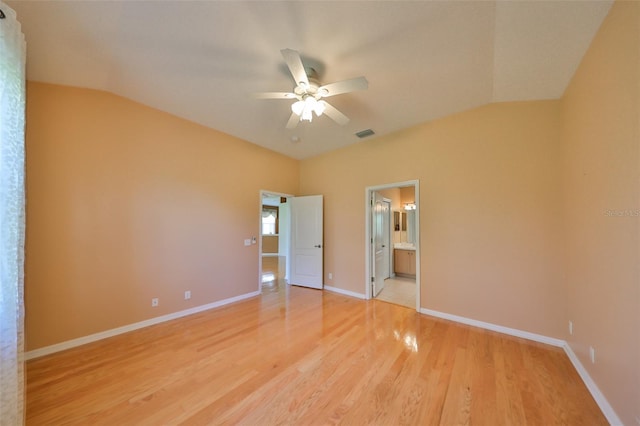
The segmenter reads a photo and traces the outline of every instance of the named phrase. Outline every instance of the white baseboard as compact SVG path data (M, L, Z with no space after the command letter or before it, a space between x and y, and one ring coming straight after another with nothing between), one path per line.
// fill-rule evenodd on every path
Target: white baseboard
M420 308L420 312L424 314L448 320L497 332L538 342L547 344L558 347L563 347L566 343L564 340L553 338L546 336L520 330L489 323L468 318L432 310L424 308Z
M611 425L623 425L623 424L609 403L578 358L566 341L563 348L569 358L601 410Z
M359 293L335 287L325 285L324 288L325 289L329 291L361 299L366 299L366 295Z
M420 308L420 312L424 314L444 319L501 333L563 348L568 357L601 410L611 425L622 425L622 423L605 397L599 389L567 342L563 340L498 325L455 315L445 313L424 308Z
M33 359L96 341L153 325L222 306L252 297L260 295L259 291L249 293L245 294L204 305L153 318L124 326L85 336L30 351L25 353L25 360Z

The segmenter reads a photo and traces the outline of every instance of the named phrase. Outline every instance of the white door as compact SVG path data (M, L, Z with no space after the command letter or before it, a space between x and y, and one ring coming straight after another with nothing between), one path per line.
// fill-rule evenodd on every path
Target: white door
M389 277L389 236L389 221L388 217L389 211L389 204L385 202L382 196L374 191L372 202L372 252L374 253L372 277L373 278L372 289L373 297L376 297L384 287L384 280Z
M291 242L291 275L290 284L313 288L322 289L323 285L323 196L314 196L294 197L290 198Z
M391 237L391 206L389 200L385 200L383 204L383 258L383 263L382 278L385 279L390 278L391 274Z

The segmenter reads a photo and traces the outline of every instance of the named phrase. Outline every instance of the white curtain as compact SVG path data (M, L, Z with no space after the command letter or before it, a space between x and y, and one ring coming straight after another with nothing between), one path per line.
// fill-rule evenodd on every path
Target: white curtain
M22 425L24 421L24 310L23 296L24 268L25 184L25 41L14 11L0 0L0 19L0 44L0 357L0 425Z

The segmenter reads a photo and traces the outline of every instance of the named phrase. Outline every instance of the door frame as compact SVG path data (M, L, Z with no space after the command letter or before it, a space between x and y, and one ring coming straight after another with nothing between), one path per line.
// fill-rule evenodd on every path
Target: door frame
M416 311L420 311L421 290L420 255L420 220L419 179L374 186L365 187L365 238L364 242L365 246L365 299L369 300L373 297L371 289L372 268L374 252L371 247L371 243L372 235L371 231L372 221L372 213L371 198L374 192L386 189L401 187L414 187L416 210L415 209L416 257Z
M259 224L258 232L259 236L258 241L258 292L262 292L262 257L263 253L262 242L262 203L264 196L275 196L284 197L288 199L294 197L294 195L279 192L275 191L265 190L260 190L259 193L258 220L258 226ZM289 268L290 254L290 243L288 246L288 252L285 254L286 258L286 267ZM288 231L288 236L290 239L290 228Z

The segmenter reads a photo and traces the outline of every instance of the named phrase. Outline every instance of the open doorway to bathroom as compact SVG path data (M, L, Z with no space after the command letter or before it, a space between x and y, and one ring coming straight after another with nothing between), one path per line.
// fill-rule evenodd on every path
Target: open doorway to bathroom
M259 262L260 272L260 278L259 287L261 292L272 292L280 290L288 282L289 274L289 267L290 217L289 205L287 201L291 195L264 191L260 191L260 242L259 246L260 256Z
M367 240L367 298L375 298L379 300L409 307L419 310L420 291L419 276L419 248L418 181L408 181L367 188Z

